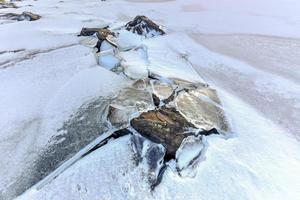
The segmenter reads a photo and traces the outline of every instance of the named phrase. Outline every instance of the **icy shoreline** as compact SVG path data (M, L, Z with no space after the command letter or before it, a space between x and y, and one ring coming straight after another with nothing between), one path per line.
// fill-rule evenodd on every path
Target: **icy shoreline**
M152 56L148 57L155 65L154 70L165 74L173 73L189 80L195 80L194 68L183 68L178 55L187 57L197 71L213 86L221 93L225 111L231 119L236 137L225 141L213 137L208 139L206 155L202 163L197 169L197 177L182 179L171 170L167 170L161 183L152 194L143 178L143 169L132 170L133 166L127 160L130 156L129 138L125 137L114 141L109 145L94 152L67 170L51 184L37 192L33 190L23 196L22 199L93 199L97 198L118 199L229 199L297 199L299 184L299 144L293 135L299 135L298 117L299 99L297 73L292 73L294 84L289 84L291 80L285 71L285 82L278 71L272 71L278 65L297 66L297 60L283 50L282 60L290 61L282 64L271 59L265 63L272 49L287 48L292 52L296 47L289 43L279 44L275 40L267 44L266 51L261 53L262 62L258 56L254 63L247 56L234 53L240 49L247 49L249 57L259 43L236 44L238 50L228 51L228 43L235 42L228 38L220 36L220 40L226 41L221 51L212 47L210 43L196 43L189 34L210 33L237 33L275 35L286 37L297 37L299 32L297 21L296 2L291 0L291 4L268 1L251 1L240 4L232 0L228 3L196 1L177 1L134 3L119 1L84 1L79 4L75 1L48 1L38 2L29 0L16 3L20 8L1 9L1 11L21 13L28 10L41 15L42 19L32 22L13 22L0 25L0 63L4 63L0 70L1 91L0 98L1 126L0 149L1 154L0 190L18 181L17 177L38 154L40 150L69 116L74 113L84 103L96 97L112 95L130 83L107 70L99 69L90 48L82 47L76 36L81 27L113 24L117 27L134 16L142 13L165 25L169 33L167 37L149 45ZM272 121L267 120L260 112L256 112L253 108L258 109ZM254 36L244 35L246 41ZM167 50L160 51L159 46L163 46ZM165 68L166 64L175 68ZM180 73L174 69L181 69ZM292 67L291 71L298 70Z

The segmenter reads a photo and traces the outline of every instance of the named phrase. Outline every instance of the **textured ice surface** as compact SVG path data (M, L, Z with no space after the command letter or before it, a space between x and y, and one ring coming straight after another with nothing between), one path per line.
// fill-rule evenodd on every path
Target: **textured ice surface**
M177 150L176 155L176 167L180 174L180 175L185 176L194 176L195 170L192 168L196 168L196 164L200 161L201 155L202 154L204 154L204 145L202 141L200 136L188 136L188 137L184 139L179 149Z
M199 88L200 92L197 89L187 92L184 91L179 93L178 97L175 100L176 107L179 111L181 113L186 117L199 128L206 130L210 130L214 128L225 132L229 130L229 126L224 112L221 106L212 101L209 97L202 95L204 93L200 91L202 90L206 90L205 88L203 89Z
M293 138L298 132L299 89L297 75L291 67L292 61L296 59L298 39L283 44L278 42L281 38L272 36L289 37L300 37L298 0L281 1L265 0L246 0L242 2L231 0L224 2L216 0L157 1L144 3L128 1L103 1L94 0L78 2L69 0L16 1L17 6L26 6L17 10L29 9L43 16L41 20L34 22L17 22L0 25L0 82L1 137L0 135L1 166L0 175L1 189L11 183L13 175L20 173L28 160L39 150L33 144L40 129L40 122L48 119L40 115L48 103L71 77L83 69L93 67L96 63L90 50L77 45L78 41L77 33L84 26L101 27L120 20L129 20L138 13L142 13L165 25L168 29L167 36L154 41L147 40L149 49L149 59L153 72L160 72L169 77L177 77L189 81L199 80L194 70L187 66L187 57L201 77L220 91L222 102L233 123L233 131L236 137L226 140L214 135L209 137L205 160L196 168L197 174L195 178L181 178L174 172L172 167L168 167L161 184L150 194L144 170L135 168L128 159L127 139L119 140L96 151L77 163L48 185L36 192L33 188L21 198L26 199L159 199L190 199L194 200L205 199L299 199L299 142ZM248 35L243 35L246 39L246 46L242 40L237 42L222 37L220 41L227 41L226 48L238 47L239 55L229 55L227 48L225 53L204 43L210 50L191 39L190 33L207 33L211 34L230 33L269 35L273 39L266 44L265 40L256 39ZM81 95L72 96L78 92L90 88L98 94L107 91L113 85L123 86L124 82L104 70L96 80L109 83L103 87L97 84L93 87L84 85L85 81L79 82L69 93L67 99L63 96L54 103L61 107L52 107L59 115L61 109L76 101L80 105L86 101L78 100ZM253 57L254 63L247 58L239 56L243 53ZM231 57L225 56L211 51L219 51ZM218 43L219 38L213 38L213 43ZM83 80L90 80L91 73ZM11 12L9 8L0 12ZM53 115L51 120L61 116ZM287 49L278 52L282 47ZM238 38L235 34L231 38Z

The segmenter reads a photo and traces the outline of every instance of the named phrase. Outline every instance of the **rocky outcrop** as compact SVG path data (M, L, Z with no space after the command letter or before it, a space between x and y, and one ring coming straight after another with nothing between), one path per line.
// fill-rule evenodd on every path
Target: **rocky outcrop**
M32 13L33 12L23 12L22 14L10 13L0 15L0 19L12 20L21 21L27 20L28 21L34 21L40 19L41 17L40 15Z
M167 151L167 155L174 156L176 152L184 138L191 134L191 128L195 128L193 124L189 123L180 113L173 108L168 108L164 107L166 108L161 108L157 110L153 110L143 113L138 117L131 120L130 125L139 133L143 136L152 141L156 143L163 144Z
M3 1L0 0L0 9L9 8L18 8L15 4L11 2L7 2L2 0Z
M137 34L142 35L146 37L154 37L160 35L164 35L165 33L159 26L147 17L145 16L136 16L133 20L129 22L125 25L126 29L127 30Z
M106 41L112 46L117 48L117 43L116 45L113 41L113 38L116 37L116 33L115 33L107 28L109 27L106 27L102 28L83 28L78 36L91 36L95 34L97 34L96 35L98 39L97 43L95 47L96 49L97 47L97 52L100 52L102 43L105 41Z

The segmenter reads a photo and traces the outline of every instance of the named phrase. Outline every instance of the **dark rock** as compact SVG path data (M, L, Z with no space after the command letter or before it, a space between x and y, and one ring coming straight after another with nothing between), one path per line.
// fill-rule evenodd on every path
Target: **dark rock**
M220 134L217 130L216 128L211 128L213 129L206 131L208 130L203 130L199 132L200 135L204 135L207 136L213 134Z
M22 21L26 20L29 21L33 21L37 20L41 18L41 16L30 12L23 12L22 14L10 13L0 15L0 19L14 20L18 21Z
M152 94L153 102L156 107L158 107L160 104L160 99L154 94Z
M101 46L103 41L107 41L110 44L116 48L117 48L117 44L116 44L108 38L112 37L116 37L116 34L112 31L107 28L109 27L105 27L103 28L83 28L78 36L91 36L95 34L97 35L98 41L95 47L96 49L97 47L97 52L100 52Z
M89 154L105 145L110 141L114 139L116 139L122 137L126 135L132 134L133 133L129 130L125 128L126 129L121 129L116 131L111 135L102 141L89 151L83 155L83 157Z
M9 8L18 8L14 3L8 2L10 3L3 1L0 0L0 9Z
M100 29L106 29L109 27L106 27L102 28L82 28L82 29L79 35L77 36L91 36L98 32Z
M131 120L131 126L136 130L143 136L147 138L153 142L162 144L166 148L168 156L174 156L176 151L179 147L183 139L188 136L192 134L189 129L195 127L191 123L186 120L180 113L173 108L164 108L166 107L154 110L143 113L138 117Z
M133 20L129 22L125 25L126 29L127 30L137 34L142 35L148 37L153 37L159 35L164 35L165 33L160 27L148 18L145 16L136 16Z

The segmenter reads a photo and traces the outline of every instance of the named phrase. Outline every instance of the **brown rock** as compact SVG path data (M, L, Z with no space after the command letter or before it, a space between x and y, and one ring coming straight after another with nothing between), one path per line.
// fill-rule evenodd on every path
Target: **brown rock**
M0 19L14 20L18 21L22 21L26 20L29 21L33 21L37 20L41 18L41 16L30 12L23 12L22 14L10 13L5 14L1 15L0 14Z
M168 155L174 156L176 151L179 147L183 139L189 135L191 135L188 128L194 128L194 126L190 123L177 111L173 108L165 108L165 107L158 110L154 110L143 113L138 117L131 120L131 126L139 132L143 136L156 143L159 143L165 146Z

